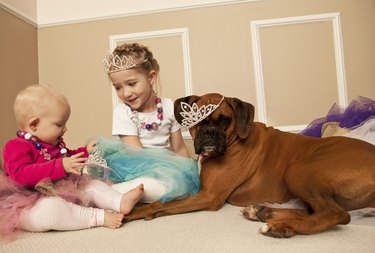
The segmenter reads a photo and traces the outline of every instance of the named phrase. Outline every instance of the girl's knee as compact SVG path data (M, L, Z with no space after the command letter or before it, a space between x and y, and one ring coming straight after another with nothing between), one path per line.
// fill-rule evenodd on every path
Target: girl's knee
M93 179L89 181L86 186L85 189L86 192L101 191L108 191L108 189L111 189L111 186L110 186L106 183L100 180L94 179Z

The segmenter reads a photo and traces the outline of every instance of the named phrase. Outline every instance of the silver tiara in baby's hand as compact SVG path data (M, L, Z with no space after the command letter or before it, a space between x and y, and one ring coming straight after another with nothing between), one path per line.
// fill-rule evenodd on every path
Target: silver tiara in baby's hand
M181 106L182 112L180 112L180 114L183 118L182 123L181 121L181 126L186 128L190 128L194 126L206 118L216 110L220 105L224 99L224 95L217 105L213 104L204 105L199 108L197 104L195 103L194 103L190 106L189 104L185 102L181 102Z
M103 62L104 69L107 73L111 73L129 69L137 66L147 61L147 59L137 63L133 57L124 55L120 56L116 54L110 53L108 53L104 59Z

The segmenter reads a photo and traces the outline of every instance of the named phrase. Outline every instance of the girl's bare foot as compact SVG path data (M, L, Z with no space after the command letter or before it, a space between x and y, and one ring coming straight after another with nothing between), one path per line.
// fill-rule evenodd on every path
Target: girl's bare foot
M120 211L121 213L126 215L127 214L131 211L138 201L140 200L144 193L144 188L143 184L140 184L140 185L133 189L123 194L121 202Z
M105 211L104 216L104 222L103 226L109 228L115 229L120 227L122 225L122 221L124 217L124 214L115 212Z

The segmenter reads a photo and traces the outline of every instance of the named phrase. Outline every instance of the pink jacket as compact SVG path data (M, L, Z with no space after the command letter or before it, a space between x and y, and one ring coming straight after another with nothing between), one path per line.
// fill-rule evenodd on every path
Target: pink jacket
M62 165L62 155L60 154L60 150L57 146L44 143L42 143L44 148L46 148L48 152L51 156L51 160L46 160L42 152L35 147L34 144L20 137L9 141L8 141L4 147L3 152L4 165L5 175L9 176L17 185L28 187L33 187L42 180L48 178L52 181L55 181L63 178L67 176ZM88 153L86 147L82 147L76 150L68 150L68 156L82 152L84 152L83 157L88 157Z

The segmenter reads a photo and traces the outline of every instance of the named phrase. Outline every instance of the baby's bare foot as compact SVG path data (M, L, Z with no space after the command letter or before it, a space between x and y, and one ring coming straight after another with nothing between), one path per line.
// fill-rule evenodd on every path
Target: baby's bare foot
M103 226L109 228L115 229L120 227L122 225L122 221L124 217L124 214L115 212L105 211L104 218L104 222Z
M143 184L140 184L140 185L124 194L123 194L121 202L120 212L126 215L127 214L131 211L138 201L140 200L144 193L144 188Z

